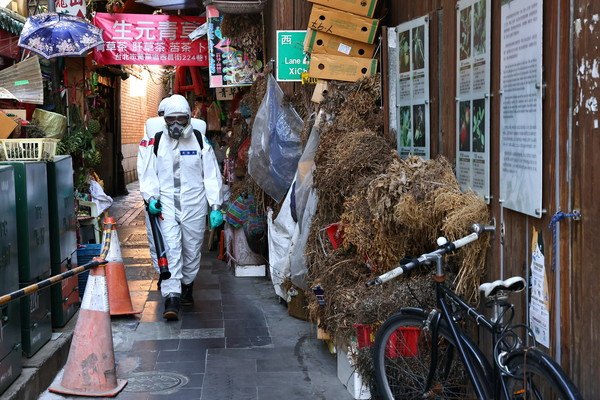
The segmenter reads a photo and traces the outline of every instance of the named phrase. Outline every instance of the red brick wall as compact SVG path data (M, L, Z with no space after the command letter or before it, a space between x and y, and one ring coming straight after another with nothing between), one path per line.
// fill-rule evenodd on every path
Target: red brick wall
M159 103L167 94L165 87L162 83L162 73L159 67L149 67L150 72L140 66L131 66L126 69L130 74L129 78L121 82L121 145L124 158L122 162L125 173L125 184L137 180L136 162L138 146L144 135L144 124L147 119L156 116Z
M162 75L158 68L151 68L152 74L145 70L137 66L132 66L127 69L131 74L129 79L122 81L121 86L121 110L122 144L139 143L143 137L144 129L144 124L147 119L156 116L159 103L166 94L165 88L162 84ZM131 95L136 93L141 96L132 97ZM145 87L145 90L139 90Z

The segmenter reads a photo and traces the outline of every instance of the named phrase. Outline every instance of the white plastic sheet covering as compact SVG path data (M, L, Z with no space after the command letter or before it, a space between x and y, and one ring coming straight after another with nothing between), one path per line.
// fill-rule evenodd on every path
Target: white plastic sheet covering
M282 298L286 298L286 294L279 285L286 279L290 278L293 284L305 290L307 289L306 278L307 269L306 264L305 250L312 220L317 208L317 196L313 186L314 157L320 141L319 130L324 114L320 112L317 117L306 146L298 164L295 180L295 190L296 212L298 219L298 224L293 220L290 207L291 190L287 195L276 219L272 221L272 211L268 215L269 227L269 257L271 276L276 293Z
M283 102L283 92L273 76L269 73L266 93L257 112L252 129L252 137L249 151L248 172L258 185L277 202L281 201L285 196L294 178L302 151L302 146L300 135L303 125L303 120L290 105Z
M90 180L90 193L92 197L92 201L96 204L99 215L111 206L114 200L104 192L102 188L98 182L94 180Z
M281 284L290 277L291 273L290 264L290 245L295 231L299 229L296 222L292 218L290 206L291 191L290 190L285 198L280 211L275 220L273 220L273 212L270 208L267 215L268 231L269 265L270 275L276 294L282 298L286 299L286 292L281 288Z

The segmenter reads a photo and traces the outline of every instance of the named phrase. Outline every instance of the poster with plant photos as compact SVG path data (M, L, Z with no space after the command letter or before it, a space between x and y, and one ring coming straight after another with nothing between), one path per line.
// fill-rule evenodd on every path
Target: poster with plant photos
M490 104L490 20L491 0L459 0L456 17L457 23L456 50L457 69L456 90L457 95L456 110L456 147L457 151L456 166L457 178L463 190L471 189L489 202L490 196L490 154L489 149L490 137L490 120L489 116Z
M397 47L397 79L395 83L396 91L396 126L398 151L401 156L416 155L428 159L430 155L429 80L429 65L428 61L429 41L428 17L424 16L399 25L394 29L397 33L396 41Z

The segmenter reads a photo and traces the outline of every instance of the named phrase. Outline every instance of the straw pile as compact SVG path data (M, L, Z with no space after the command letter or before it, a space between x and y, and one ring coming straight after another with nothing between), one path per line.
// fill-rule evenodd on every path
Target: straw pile
M441 235L453 240L469 233L470 225L475 222L489 223L489 216L485 202L474 194L461 192L450 163L443 157L431 160L413 157L403 160L397 154L394 141L382 134L382 116L378 103L380 96L378 76L354 83L330 82L333 86L321 105L333 118L329 124L320 127L321 141L315 160L314 186L319 198L317 213L313 219L306 251L310 289L318 284L325 290L326 306L319 306L314 295L307 293L310 317L337 339L348 340L355 334L354 323L369 324L376 326L401 307L408 306L432 307L434 300L431 270L423 268L378 287L366 287L365 283L396 266L404 256L415 256L436 249L436 239ZM460 250L449 259L449 274L458 292L474 305L478 300L477 288L483 272L487 241L481 240ZM339 222L343 229L343 247L334 250L324 229L331 224Z

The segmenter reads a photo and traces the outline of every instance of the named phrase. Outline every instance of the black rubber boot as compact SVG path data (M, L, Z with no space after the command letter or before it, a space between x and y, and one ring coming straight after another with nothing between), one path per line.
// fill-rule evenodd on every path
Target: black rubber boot
M165 309L162 317L169 321L177 321L179 317L180 305L181 304L180 300L180 296L176 294L170 294L165 301Z
M193 305L194 302L193 297L193 282L188 285L181 284L182 289L181 304L181 305L186 306Z

